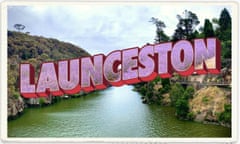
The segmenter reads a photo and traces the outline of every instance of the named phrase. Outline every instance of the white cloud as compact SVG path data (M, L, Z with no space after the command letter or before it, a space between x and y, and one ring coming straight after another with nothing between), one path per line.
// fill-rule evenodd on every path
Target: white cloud
M62 6L30 6L22 7L24 6L9 7L8 12L8 29L13 30L12 26L16 23L20 23L25 25L27 31L34 35L39 35L56 38L61 40L71 42L82 47L92 54L102 53L107 54L107 53L117 49L121 49L138 46L140 47L148 42L151 43L154 41L155 33L155 26L151 23L149 21L151 17L156 17L165 22L166 26L165 32L170 36L172 35L177 23L176 15L181 13L186 9L196 13L200 20L202 26L205 18L211 19L214 17L219 17L220 12L225 6L193 5L169 5L164 4L158 5L92 5L85 5L81 5L67 6L60 5Z

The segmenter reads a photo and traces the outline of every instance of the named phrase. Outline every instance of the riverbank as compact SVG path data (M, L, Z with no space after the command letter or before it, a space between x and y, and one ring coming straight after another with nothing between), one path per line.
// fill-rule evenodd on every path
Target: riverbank
M25 99L19 96L20 97L10 99L10 101L8 105L8 120L12 120L16 119L24 114L24 110L30 108L41 108L53 105L63 100L71 99L74 98L78 98L86 96L91 93L86 93L82 91L76 94L70 95L57 96L55 97L50 96L46 97L32 98Z
M150 82L141 83L134 85L134 90L139 92L142 94L141 99L144 104L157 104L161 106L171 106L175 108L175 115L178 119L183 120L194 121L206 124L214 124L221 125L227 127L231 127L231 88L221 88L214 86L204 87L198 90L195 89L191 86L184 87L178 83L172 83L170 84L169 80L158 78Z
M8 117L9 119L17 117L23 113L24 109L29 103L33 105L37 104L38 105L42 104L47 103L51 104L51 97L39 99L38 98L34 99L23 99L20 94L19 87L19 63L30 63L34 67L35 71L34 76L35 74L35 82L38 78L38 73L40 69L41 63L48 61L48 62L66 59L71 59L83 57L90 56L90 54L80 47L66 42L60 41L56 39L50 38L45 38L41 36L34 36L27 33L18 32L14 31L8 31L8 45L7 50L8 48L8 63L7 67L8 71L7 76L8 74L8 87L7 91L8 105Z
M79 98L74 98L60 101L52 105L40 108L27 108L22 116L17 119L8 122L8 137L28 137L32 138L37 137L67 137L86 138L99 137L103 138L110 137L116 138L127 137L135 138L134 137L188 137L231 137L231 129L217 125L208 125L195 122L178 120L175 116L175 110L173 107L165 106L161 106L154 104L148 105L141 103L141 94L132 90L133 86L126 85L121 87L113 87L100 91L95 92Z
M23 101L22 97L16 97L18 98L12 97L11 96L8 100L8 113L7 111L8 116L8 120L16 119L17 118L23 114L24 112L25 106L24 99Z

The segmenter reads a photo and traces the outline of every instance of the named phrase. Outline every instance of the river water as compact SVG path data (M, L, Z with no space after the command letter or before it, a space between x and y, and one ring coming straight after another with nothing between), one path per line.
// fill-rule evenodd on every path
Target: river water
M92 93L86 96L79 98L63 100L51 106L40 108L28 108L23 115L17 119L8 122L8 136L11 137L231 137L231 129L225 127L213 125L206 125L194 122L184 121L177 120L174 114L174 108L170 107L163 107L155 105L148 105L142 104L140 93L131 90L134 88L131 86L124 86L120 87L111 87L105 90Z

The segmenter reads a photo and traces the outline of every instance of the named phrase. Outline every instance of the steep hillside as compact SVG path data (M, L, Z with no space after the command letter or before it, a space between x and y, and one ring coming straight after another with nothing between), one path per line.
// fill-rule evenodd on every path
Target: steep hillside
M58 40L50 38L46 38L38 36L33 36L26 34L12 31L8 31L8 116L14 116L23 111L24 107L24 102L19 93L18 83L19 81L19 64L25 62L31 63L35 67L36 71L35 77L36 79L38 74L40 65L42 62L51 61L61 60L62 59L77 58L91 55L81 48L65 42L62 42Z
M197 91L194 95L193 99L191 99L189 104L190 106L190 112L192 112L195 116L195 120L198 121L217 122L222 122L225 124L231 124L231 110L228 108L231 108L231 94L230 90L222 89L218 87L206 87Z

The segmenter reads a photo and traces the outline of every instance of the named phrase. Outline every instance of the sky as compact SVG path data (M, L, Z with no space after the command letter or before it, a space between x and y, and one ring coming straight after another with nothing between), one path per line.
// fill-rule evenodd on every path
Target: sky
M128 4L86 4L82 3L75 5L42 5L20 6L8 6L8 30L16 30L13 24L22 24L26 26L23 32L30 32L31 35L43 36L49 38L55 38L61 41L72 43L86 50L92 55L102 53L106 55L111 51L135 47L141 47L147 43L154 43L156 27L149 20L153 17L160 19L165 23L166 27L164 30L168 36L172 36L179 20L175 17L178 14L182 15L184 10L188 10L196 13L200 21L198 28L204 24L204 19L219 18L222 9L227 8L231 15L231 7L227 5L215 5L203 4L201 5L192 3L190 4L182 3L184 4L146 4L142 5L134 4L136 5Z

